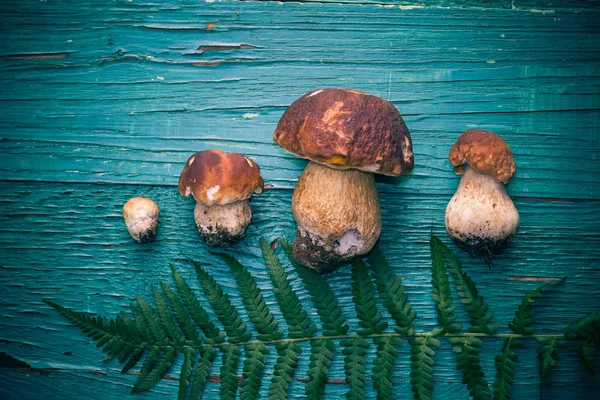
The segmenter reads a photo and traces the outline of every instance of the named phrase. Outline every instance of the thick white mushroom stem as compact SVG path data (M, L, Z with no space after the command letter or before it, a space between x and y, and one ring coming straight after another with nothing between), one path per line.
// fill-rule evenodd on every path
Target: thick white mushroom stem
M507 194L503 184L498 182L490 175L478 173L473 168L468 168L461 179L458 189L446 208L445 222L448 233L457 244L472 254L481 255L490 260L494 254L500 254L509 246L515 234L519 224L519 214L511 199Z
M197 201L194 211L194 217L200 236L211 246L215 246L224 247L238 240L244 236L247 227L250 223L252 217L250 205L248 200L243 200L224 205L213 205L209 206Z
M299 263L320 273L328 273L336 270L339 265L358 255L365 254L373 248L381 233L381 220L380 209L373 175L355 169L345 170L338 170L310 161L297 183L292 200L292 210L298 226L297 234L293 246L293 255Z

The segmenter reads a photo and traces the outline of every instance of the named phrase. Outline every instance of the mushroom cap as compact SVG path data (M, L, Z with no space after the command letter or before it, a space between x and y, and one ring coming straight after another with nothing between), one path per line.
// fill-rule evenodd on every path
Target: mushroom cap
M253 161L238 153L226 153L220 150L213 150L199 151L188 158L179 180L178 187L180 195L188 197L191 193L196 201L208 205L224 205L250 198L253 193L262 193L264 182L260 174L260 167Z
M274 140L286 151L318 163L342 170L353 168L374 173L396 176L411 171L414 164L411 139L408 129L397 109L389 102L381 98L354 90L335 88L328 88L314 91L306 94L291 104L282 116L274 133Z
M454 168L454 171L459 174L464 174L465 170L463 164L467 163L476 172L492 176L496 181L506 183L513 177L516 171L516 167L513 155L510 147L498 134L483 130L471 129L461 134L451 149L449 155L449 159Z

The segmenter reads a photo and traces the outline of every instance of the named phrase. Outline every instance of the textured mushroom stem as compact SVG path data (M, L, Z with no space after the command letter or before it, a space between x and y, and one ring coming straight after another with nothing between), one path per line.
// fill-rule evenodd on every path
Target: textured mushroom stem
M450 201L446 209L445 220L447 230L452 239L461 247L470 253L476 255L481 255L490 260L493 254L500 254L509 246L519 225L519 214L511 199L507 194L503 185L489 175L475 172L472 168L468 168L462 178L457 191Z
M373 248L381 233L381 218L375 183L372 174L352 169L347 171L333 169L310 161L297 183L292 200L292 211L298 225L297 235L293 245L293 255L299 263L320 273L328 273L337 269L339 265L358 255L365 254Z
M197 202L194 210L194 217L200 236L211 246L215 246L224 247L240 239L244 236L247 227L250 223L252 217L250 205L248 200L243 200L224 205L214 205L208 206L204 204Z

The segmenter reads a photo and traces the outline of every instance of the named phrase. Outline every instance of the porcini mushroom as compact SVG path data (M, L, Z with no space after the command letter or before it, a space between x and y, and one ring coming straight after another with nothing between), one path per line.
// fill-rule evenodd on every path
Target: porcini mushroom
M381 234L381 216L373 173L394 176L410 172L414 164L411 139L409 132L397 109L389 102L378 97L354 90L330 88L317 90L306 94L291 104L282 116L274 133L274 139L284 150L310 160L298 181L292 199L292 211L297 224L297 234L293 246L293 255L299 263L320 273L329 273L354 256L368 253L373 247Z
M473 129L463 133L452 147L448 156L455 172L463 175L457 190L446 208L445 220L446 228L451 238L461 247L473 255L483 255L488 262L494 254L500 254L510 245L519 224L519 214L511 199L506 193L503 183L507 183L515 175L516 167L510 146L498 135L484 130ZM469 167L465 168L465 162Z
M238 153L226 153L220 150L204 150L196 153L188 158L179 179L178 188L180 194L186 197L191 194L196 202L194 213L195 221L201 237L211 246L226 246L243 237L252 217L249 199L253 193L259 194L263 191L264 182L260 174L260 168L254 161Z
M156 203L150 199L142 197L134 197L127 201L122 210L127 229L133 239L139 243L146 243L155 239L160 211Z

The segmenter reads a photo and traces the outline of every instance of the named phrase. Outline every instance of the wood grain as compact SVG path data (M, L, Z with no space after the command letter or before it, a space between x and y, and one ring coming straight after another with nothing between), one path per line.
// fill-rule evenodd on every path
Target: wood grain
M404 117L414 140L415 170L403 178L376 178L385 226L380 245L409 289L409 300L418 314L417 330L428 331L436 324L430 293L429 234L436 233L458 253L504 331L524 293L547 281L568 277L542 296L536 305L537 331L553 334L600 305L600 175L598 125L600 113L600 30L597 1L425 1L359 0L286 2L66 1L0 2L0 289L0 351L30 365L31 369L0 369L2 399L127 398L136 376L118 374L119 363L101 361L101 351L40 300L48 298L75 309L114 317L136 294L150 300L149 284L170 283L169 263L175 263L196 291L199 285L180 258L190 256L200 260L232 296L233 304L243 310L227 268L209 253L194 229L192 202L177 195L176 183L187 156L209 147L244 153L259 163L269 190L251 200L255 219L244 241L230 249L255 275L273 312L280 317L260 255L257 239L293 238L295 227L290 211L291 191L306 162L284 152L272 140L272 133L285 108L300 95L320 87L351 87L389 99ZM446 159L450 147L461 132L478 127L500 133L514 149L518 172L507 188L522 216L515 244L489 267L455 248L444 232L443 212L459 181ZM542 394L544 399L588 399L600 390L598 378L591 382L578 363L573 346L558 350L562 358ZM157 242L139 246L127 235L120 208L132 196L152 197L162 209ZM434 398L461 399L469 397L446 341L436 357ZM513 398L540 399L535 343L528 342L520 357ZM358 324L348 291L350 274L346 268L328 277L353 328ZM409 346L402 347L395 373L395 398L410 398ZM489 338L482 354L483 370L490 383L495 373L493 359L503 343ZM135 398L175 397L178 383L166 379L150 392ZM341 357L334 358L330 379L340 381L344 375ZM326 398L342 398L346 385L329 384ZM293 286L314 317L306 292L296 279ZM291 397L303 396L303 382L292 382ZM218 385L209 382L206 398L218 398ZM308 360L301 360L297 376L305 380ZM467 315L458 307L460 322L468 323ZM267 364L267 375L273 371L273 356ZM367 382L367 395L374 396L372 384Z

